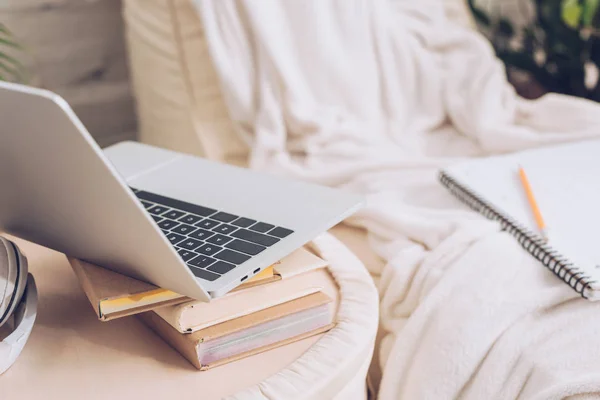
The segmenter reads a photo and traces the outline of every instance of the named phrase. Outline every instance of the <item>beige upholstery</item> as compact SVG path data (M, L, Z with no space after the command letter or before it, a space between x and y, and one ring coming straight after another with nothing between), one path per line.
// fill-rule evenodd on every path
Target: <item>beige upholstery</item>
M124 16L127 27L126 32L130 58L130 65L139 121L139 137L141 141L170 149L204 156L211 159L228 161L228 159L243 158L248 152L247 146L236 136L223 101L214 68L211 63L200 20L190 0L125 0L124 5Z

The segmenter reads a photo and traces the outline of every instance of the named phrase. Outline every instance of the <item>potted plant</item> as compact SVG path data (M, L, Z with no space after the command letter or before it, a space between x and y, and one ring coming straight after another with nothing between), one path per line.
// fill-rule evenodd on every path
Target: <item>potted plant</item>
M600 59L600 0L521 0L510 4L495 0L495 7L490 6L493 2L488 1L487 7L483 7L482 0L468 0L469 7L479 28L490 40L499 59L503 61L506 67L508 78L515 86L518 92L526 97L536 97L545 92L557 92L585 98L600 102L600 81L599 77Z

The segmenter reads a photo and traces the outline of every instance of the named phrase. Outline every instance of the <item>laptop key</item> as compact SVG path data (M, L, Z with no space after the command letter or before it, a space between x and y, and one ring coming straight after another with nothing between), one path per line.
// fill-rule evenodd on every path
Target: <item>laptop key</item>
M220 274L224 274L235 268L235 265L226 262L220 261L218 261L218 262L214 264L207 268L209 271L213 271L218 273Z
M270 230L274 228L275 226L271 224L268 224L263 222L259 222L248 228L250 229L258 232L265 233Z
M266 249L266 247L262 246L252 243L236 239L232 242L225 245L225 247L247 254L252 255L257 255L262 251Z
M193 227L195 226L184 224L182 224L170 230L173 232L185 235L189 235L199 228Z
M231 234L231 236L264 246L271 246L279 241L279 239L271 236L269 236L259 233L244 229L239 229Z
M184 212L175 210L172 210L162 215L164 217L175 220L186 214Z
M166 235L167 239L174 245L180 242L185 239L185 237L176 233L168 232Z
M160 195L143 191L136 193L136 194L139 199L148 201L160 204L180 210L202 216L208 216L214 214L216 210L201 206L170 198Z
M222 224L212 229L213 231L218 232L222 234L229 234L233 232L239 228L226 224Z
M158 223L165 219L163 218L155 215L151 215L151 216L154 220L157 224Z
M214 235L214 233L203 229L199 229L188 235L191 237L197 239L205 240Z
M238 216L224 212L218 212L218 213L211 216L211 218L222 222L228 223L238 218Z
M246 228L256 223L258 221L243 217L241 217L233 222L231 224L239 227Z
M281 227L277 227L271 230L272 231L266 232L270 235L272 235L280 238L284 238L288 236L293 232L292 230Z
M224 250L214 255L215 258L235 264L241 264L251 258L251 257L245 254L239 253L235 251L227 249Z
M189 238L186 238L186 239L179 243L178 246L179 247L189 250L194 250L198 248L199 246L203 244L201 241Z
M233 238L219 234L217 234L206 240L206 241L213 244L220 245L224 245L232 240L233 240Z
M197 254L185 249L178 249L178 252L181 257L184 261L188 261L198 255Z
M196 224L195 225L195 226L206 229L211 229L219 225L219 222L213 220L207 219L205 219L200 222Z
M153 204L143 201L141 201L141 202L145 209L149 209L149 208L153 207Z
M205 268L217 261L216 259L207 256L201 255L198 256L187 263L195 267L201 268Z
M204 244L204 245L197 249L198 252L209 256L214 254L221 250L222 250L222 248L218 246L210 244Z
M156 215L160 215L170 210L169 208L164 206L158 205L155 206L148 209L149 214L150 213Z
M165 230L169 230L179 225L179 223L178 222L167 219L164 220L158 223L158 226L163 229Z
M190 214L188 214L178 219L178 221L188 224L192 225L202 220L202 218L198 216Z
M205 280L212 281L217 280L220 276L220 275L207 271L206 270L194 267L189 268L193 274L197 277Z

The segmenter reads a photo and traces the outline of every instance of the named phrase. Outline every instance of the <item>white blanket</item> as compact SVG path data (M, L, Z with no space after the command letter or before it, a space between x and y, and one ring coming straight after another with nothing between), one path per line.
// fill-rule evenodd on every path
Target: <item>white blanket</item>
M518 398L555 399L571 396L600 396L600 304L586 302L531 257L497 225L468 210L451 197L437 182L437 169L463 158L505 152L600 135L600 106L587 101L550 94L535 102L517 98L489 44L477 33L446 21L441 1L381 0L221 0L196 0L230 112L241 133L252 146L252 167L333 186L346 188L366 194L369 204L349 222L367 228L371 246L388 262L382 270L370 270L379 283L383 337L379 351L382 374L379 394L382 399Z

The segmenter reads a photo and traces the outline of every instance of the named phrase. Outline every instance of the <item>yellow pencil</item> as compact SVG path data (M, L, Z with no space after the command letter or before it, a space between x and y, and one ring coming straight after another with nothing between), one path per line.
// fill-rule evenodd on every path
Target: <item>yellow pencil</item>
M548 230L545 223L538 205L534 195L530 184L524 169L519 165L519 173L520 179L524 189L529 203L533 213L537 225L543 237L547 241L548 239Z

